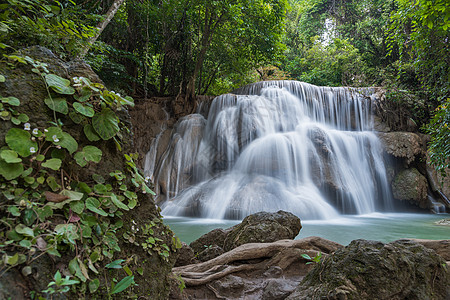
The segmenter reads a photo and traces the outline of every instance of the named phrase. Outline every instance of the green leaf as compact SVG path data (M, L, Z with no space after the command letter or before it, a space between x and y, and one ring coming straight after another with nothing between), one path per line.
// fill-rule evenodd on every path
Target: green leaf
M12 106L19 106L20 104L20 100L15 97L4 97L0 98L2 102L3 103L8 104Z
M4 75L0 75L0 83L6 82L5 81L6 79Z
M87 117L93 117L95 113L95 112L92 108L88 106L84 106L80 103L78 102L74 102L73 105L74 109L79 113Z
M79 278L82 282L86 282L86 277L84 276L80 266L77 258L76 257L70 261L69 264L69 271L74 275Z
M44 77L49 87L53 89L56 92L60 94L71 95L75 93L75 91L70 85L70 81L54 74L48 74Z
M116 135L119 130L119 121L115 113L109 108L106 108L101 111L103 112L95 114L92 120L92 125L97 133L103 140L107 140L111 138Z
M43 161L45 158L45 156L40 154L36 156L36 161Z
M105 266L106 268L117 269L121 269L122 267L122 263L126 261L123 259L119 259L117 260L116 260L110 263Z
M70 203L70 207L72 211L79 215L84 212L85 205L83 201L75 201Z
M11 117L11 122L15 125L19 125L21 123L20 120L15 117Z
M7 163L18 163L22 162L22 159L18 158L18 153L12 150L3 150L2 152L1 150L0 157Z
M32 229L28 227L23 224L19 224L15 227L15 231L20 234L31 237L34 237L34 233Z
M95 293L99 287L100 283L98 278L95 278L95 279L89 282L89 289L90 293Z
M17 264L19 259L19 254L17 253L14 254L16 255L10 256L6 255L6 259L5 260L7 264L12 266Z
M96 198L90 197L86 199L86 203L85 204L87 209L93 212L103 216L107 216L108 215L103 209L99 208L101 204Z
M73 111L69 113L69 117L71 118L74 123L79 124L86 118L80 114L77 113Z
M19 118L20 122L25 123L29 121L29 118L26 114L22 113L18 116L18 120Z
M117 196L113 193L112 192L110 196L112 201L118 208L128 211L129 210L128 206L127 206L119 200Z
M30 149L37 150L37 144L35 141L31 141L31 134L27 131L21 129L15 128L11 128L6 135L5 140L9 147L13 150L17 152L20 156L25 157L31 155Z
M31 245L32 245L31 242L32 241L27 240L23 240L18 244L21 246L25 248L30 249Z
M84 195L83 193L73 191L69 190L64 190L59 194L69 197L70 200L74 201L78 201L82 199Z
M45 220L53 215L53 209L47 205L42 208L37 208L36 211L41 222L44 222Z
M97 141L101 139L95 131L91 124L86 124L83 129L84 132L89 141Z
M53 158L48 160L43 163L42 164L43 167L49 168L53 170L59 170L61 166L62 162L61 160L56 158Z
M51 109L55 111L66 115L68 112L68 107L67 102L65 98L46 98L44 101L45 104Z
M7 163L3 160L1 158L0 163L0 175L1 175L7 180L11 180L16 178L20 176L23 172L24 171L23 166L21 163L16 163L10 164L12 163Z
M55 138L59 139L62 138L63 134L63 132L61 128L54 126L55 127L51 127L47 128L47 132L45 132L46 137L46 141L55 142Z
M51 176L49 177L48 177L46 181L50 188L54 191L56 191L60 189L61 187L56 181L55 177Z
M77 152L74 156L74 158L78 165L81 165L79 166L83 167L87 165L87 161L84 158L84 154L81 152Z
M116 285L115 285L111 292L111 294L114 294L122 292L124 290L134 283L134 276L128 276L124 278Z
M68 150L70 154L73 154L78 148L78 144L76 140L69 134L65 132L62 132L60 139L60 141L55 144L59 145Z
M85 146L83 149L84 156L86 160L87 161L91 161L97 163L101 160L102 155L102 151L98 148L94 146Z
M14 206L9 206L7 210L14 216L16 217L20 216L20 211L18 207Z
M98 148L94 146L85 146L82 150L82 151L76 153L74 157L74 158L79 165L83 167L84 166L89 162L91 161L97 163L101 160L102 155L102 151Z

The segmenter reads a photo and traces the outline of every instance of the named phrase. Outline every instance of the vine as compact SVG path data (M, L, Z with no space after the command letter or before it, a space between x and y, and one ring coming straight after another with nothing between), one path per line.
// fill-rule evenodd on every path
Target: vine
M84 77L74 77L69 80L49 72L48 66L29 57L5 56L11 67L21 64L31 65L31 71L39 75L47 91L47 96L43 101L52 112L54 121L47 127L34 127L29 116L18 112L20 100L14 97L0 97L0 119L13 124L5 136L5 146L0 149L0 211L2 216L0 220L0 277L12 268L20 267L23 275L27 276L32 273L31 263L45 254L56 257L73 255L67 265L69 272L64 278L58 270L46 289L37 293L51 294L71 291L95 293L103 282L110 295L122 292L134 284L134 275L123 259L111 262L120 252L118 233L124 231L123 212L133 209L138 205L138 193L147 193L155 195L149 186L148 178L143 177L134 162L137 154L124 154L127 170L110 170L109 179L95 173L88 182L77 181L69 175L72 167L85 168L99 163L103 156L102 150L94 145L80 146L63 121L76 123L83 128L84 137L91 143L112 140L121 151L121 131L127 129L115 113L127 106L133 106L133 99L108 90L101 83L94 83ZM137 244L151 255L156 252L162 260L167 260L170 252L180 247L179 239L172 237L172 245L168 246L152 233L151 227L162 220L156 219L151 221L149 227L143 227L140 235L145 235L148 243ZM127 275L119 281L108 283L100 277L108 270L121 268ZM0 75L0 84L9 79ZM136 234L131 232L128 236Z

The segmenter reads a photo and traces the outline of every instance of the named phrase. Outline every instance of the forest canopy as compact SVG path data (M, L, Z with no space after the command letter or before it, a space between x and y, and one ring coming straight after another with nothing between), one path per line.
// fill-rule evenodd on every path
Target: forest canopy
M84 57L110 88L139 97L206 94L213 95L229 92L238 87L258 80L287 79L298 80L324 86L380 86L386 89L387 98L396 107L401 107L411 121L431 135L431 157L441 171L449 166L450 148L448 124L450 120L449 85L449 47L450 7L446 0L235 0L210 1L202 0L70 0L66 1L44 0L6 0L0 7L0 52L9 54L23 47L39 44L52 50L64 59Z

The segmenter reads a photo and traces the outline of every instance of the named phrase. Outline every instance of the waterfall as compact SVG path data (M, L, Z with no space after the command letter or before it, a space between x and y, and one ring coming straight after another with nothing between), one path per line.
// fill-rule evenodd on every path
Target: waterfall
M276 211L281 209L292 212L303 219L324 219L336 217L342 214L362 214L391 209L391 200L380 142L373 131L370 93L370 89L358 90L347 88L319 87L295 81L268 81L250 85L237 90L232 94L219 95L212 102L206 119L200 114L190 115L180 120L174 129L169 145L160 158L154 157L155 150L151 148L147 158L155 162L146 162L152 169L157 191L165 196L158 201L164 215L238 219L259 211ZM158 147L157 140L152 147Z

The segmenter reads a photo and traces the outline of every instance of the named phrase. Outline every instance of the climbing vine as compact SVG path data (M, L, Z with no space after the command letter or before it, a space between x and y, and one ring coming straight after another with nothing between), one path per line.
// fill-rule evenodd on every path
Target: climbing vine
M69 171L78 168L88 168L100 162L104 154L94 143L104 141L113 140L118 150L121 150L122 131L128 130L116 113L127 106L133 106L133 99L108 90L101 83L95 83L84 77L63 78L48 71L48 66L27 56L10 55L5 57L10 67L14 68L19 64L29 65L32 72L38 74L48 94L43 102L52 113L53 121L46 127L33 126L33 117L19 112L21 101L14 97L0 97L0 117L2 121L12 123L5 136L5 146L0 149L0 228L0 277L12 268L20 267L23 275L28 277L32 272L31 263L45 254L63 259L71 256L66 265L68 271L64 275L58 270L45 290L38 291L32 295L62 293L72 290L81 293L95 293L103 283L110 296L121 292L135 284L134 275L128 266L130 259L111 260L121 252L119 244L119 230L127 242L134 242L150 254L156 253L163 260L168 260L169 252L181 247L179 240L172 235L172 244L168 245L155 235L151 227L162 221L157 217L147 225L127 232L121 219L123 212L136 208L138 201L138 193L155 194L150 188L148 178L143 177L135 164L136 154L123 154L126 168L122 170L110 170L109 177L95 173L86 182L73 179ZM80 146L66 123L72 123L82 126L84 136L80 138L89 141L88 145ZM123 269L126 276L109 283L100 276L111 269ZM145 237L146 242L138 243L131 239L137 235ZM0 84L8 80L7 76L0 75Z

